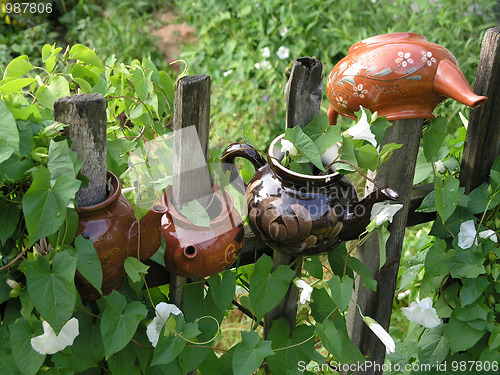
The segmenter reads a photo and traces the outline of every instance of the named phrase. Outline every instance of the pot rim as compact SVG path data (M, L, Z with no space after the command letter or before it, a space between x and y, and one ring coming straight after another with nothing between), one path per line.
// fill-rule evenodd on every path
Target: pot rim
M229 217L233 218L232 211L234 203L231 195L226 190L222 196L220 187L214 186L212 190L213 195L220 203L222 208L218 216L210 221L210 228L213 229L222 223L224 225L225 220ZM208 227L202 227L194 224L177 211L171 200L172 186L167 187L167 188L162 196L162 203L167 206L168 212L176 222L186 227L191 227L198 228L205 231ZM239 223L234 223L235 227Z
M396 42L415 41L413 40L427 41L427 38L423 35L418 33L410 32L396 32L394 33L389 33L377 35L364 39L352 45L349 49L348 54L353 50L367 45L384 44Z
M275 159L281 159L275 155L273 151L277 142L284 138L285 134L281 134L274 139L270 145L268 151L268 162L273 171L279 175L283 178L291 180L301 183L305 184L309 182L324 184L335 181L341 176L338 172L332 172L332 173L320 176L312 175L308 175L295 172L285 167Z
M106 180L109 187L109 192L107 198L102 202L87 206L81 206L77 207L76 211L81 214L83 214L97 211L109 206L115 202L119 198L121 194L121 185L120 181L117 176L108 170L107 172L107 176Z

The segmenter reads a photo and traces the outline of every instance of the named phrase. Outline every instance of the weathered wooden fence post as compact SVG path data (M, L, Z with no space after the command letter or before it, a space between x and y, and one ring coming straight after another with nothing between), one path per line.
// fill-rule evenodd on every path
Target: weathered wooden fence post
M381 186L389 186L395 189L400 195L400 203L404 204L402 209L398 211L389 227L390 235L386 245L386 262L379 271L379 252L378 239L375 233L361 246L356 249L356 256L369 268L377 283L377 293L363 287L358 276L355 282L355 291L349 307L346 323L351 340L360 348L362 354L381 365L384 363L385 353L385 347L363 321L358 311L357 304L364 315L372 317L387 330L389 329L390 321L400 259L409 209L413 179L424 119L395 120L392 126L388 128L382 144L393 143L403 144L402 148L396 150L390 160L379 168L377 180ZM372 184L366 184L366 194L374 190ZM382 371L369 371L362 374L378 374ZM356 375L363 372L355 372Z
M491 168L495 160L500 154L500 118L495 111L496 107L500 104L500 27L495 27L487 30L483 39L476 77L475 86L475 92L479 95L487 96L488 100L484 106L471 110L460 171L460 184L465 187L467 194L487 180Z
M318 60L308 57L299 58L294 61L292 72L285 89L285 94L287 106L286 127L289 128L296 126L304 127L311 122L315 114L320 112L320 108L322 97L322 72L323 66ZM299 290L293 283L282 301L272 310L265 315L264 320L264 337L266 337L272 325L273 321L282 317L286 318L292 330L295 325L297 310L297 305ZM291 265L297 258L281 254L277 251L273 251L273 271L281 264ZM298 259L297 272L297 276L299 276L302 268L302 261Z
M71 142L70 149L78 153L78 159L84 163L80 172L89 179L88 186L79 190L77 194L77 201L79 206L87 206L102 202L107 198L106 185L107 163L107 131L106 99L100 94L90 94L65 97L57 100L54 104L54 120L70 125L65 128L64 133Z
M174 141L172 200L178 211L186 204L194 199L198 199L202 205L206 206L204 200L210 196L212 186L206 163L209 151L208 144L209 137L210 95L211 80L209 75L201 75L199 76L187 76L180 79L176 86L174 104L174 117L173 121ZM183 287L187 282L186 278L172 275L170 283L170 302L176 304L181 310L183 303Z

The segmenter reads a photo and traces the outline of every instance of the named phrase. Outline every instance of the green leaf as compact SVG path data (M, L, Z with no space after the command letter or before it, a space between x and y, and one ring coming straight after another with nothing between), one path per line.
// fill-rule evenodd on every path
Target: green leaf
M103 313L100 325L104 345L106 360L113 354L118 352L128 344L134 335L141 320L145 318L147 314L147 308L139 301L128 303L125 297L115 290L108 296L104 297L107 303L107 305Z
M66 250L56 254L51 265L46 257L39 257L34 261L28 261L26 264L26 274L28 290L30 296L36 308L42 317L49 323L57 334L71 317L73 313L76 300L76 289L74 281L77 259L70 251Z
M10 334L10 340L12 349L12 353L17 367L21 374L26 375L32 375L37 374L46 357L35 351L31 345L32 329L28 321L20 319L9 326Z
M14 59L9 63L5 69L4 75L3 77L4 79L12 77L13 78L18 78L30 71L33 67L29 61L28 57L25 54Z
M10 158L14 153L18 154L20 142L19 133L15 118L9 110L4 102L0 100L0 163L1 163Z
M271 273L273 265L272 259L266 255L262 255L255 264L253 273L250 279L250 293L249 293L251 304L255 310L257 321L260 321L264 315L266 313L278 305L287 292L291 281L296 274L288 265L281 265L277 267L275 271Z
M377 234L379 245L379 270L381 269L386 262L386 244L389 238L390 234L390 233L386 227L387 226L381 226L377 228Z
M54 183L60 176L65 175L76 177L78 172L73 164L72 158L71 154L74 154L76 158L76 152L70 150L67 139L57 142L51 139L49 145L48 154L48 158L47 167L50 173L51 177L51 183Z
M190 204L184 206L179 212L183 215L193 224L200 227L210 227L210 218L205 208L195 199L188 203Z
M222 273L216 274L211 276L208 280L209 288L208 293L212 299L215 305L218 306L221 312L226 312L225 311L231 304L235 294L236 282L236 272L227 270Z
M462 306L465 306L470 304L477 300L489 284L488 278L485 276L478 276L477 278L473 279L462 278L463 285L460 291L460 298Z
M418 357L420 362L430 364L441 363L447 356L449 352L449 345L447 337L444 334L445 330L442 324L429 330L425 330L418 342Z
M141 101L146 101L148 97L150 89L150 83L151 81L145 78L144 73L144 72L141 67L136 67L133 71L134 86L136 93Z
M432 162L434 157L438 152L442 145L446 134L447 123L448 121L446 117L440 116L432 121L423 136L423 148L424 154L428 162Z
M363 362L363 357L357 348L349 338L346 332L344 332L330 320L326 320L322 323L316 323L315 332L320 336L322 344L328 352L333 354L335 358L339 360L342 363L347 363L354 359L360 362Z
M378 166L379 155L377 149L371 144L365 144L356 150L356 157L358 164L359 168L366 168L372 170L376 170Z
M361 278L362 283L366 288L371 290L376 291L377 287L377 283L374 279L370 271L359 259L349 256L348 261L348 267L358 274Z
M50 87L44 86L39 86L37 90L35 95L37 100L41 105L50 109L53 110L53 107L54 103L57 99L56 97L49 88Z
M448 251L447 256L444 260L448 266L452 277L459 278L475 278L482 274L486 273L485 267L483 265L484 260L483 256L475 252L468 250L464 250L452 249Z
M340 311L344 311L347 307L351 299L353 291L353 281L348 275L344 275L341 280L339 276L333 275L328 282L333 299L338 307L339 307Z
M491 199L488 191L489 187L488 183L485 182L476 188L467 195L470 199L467 206L468 210L473 214L483 213L486 209L490 210L496 207L500 202L500 193L493 197Z
M81 274L86 279L102 294L101 288L102 284L103 276L101 263L96 251L93 243L94 241L90 239L86 239L80 234L75 240L75 245L76 253L78 258L76 267Z
M258 369L263 362L264 358L276 354L272 349L270 341L261 340L257 332L252 331L250 332L241 331L242 342L234 348L233 362L233 375L250 375Z
M48 87L53 94L56 99L62 98L65 97L70 96L70 92L69 83L65 77L61 76L55 76L55 77L51 79L49 84Z
M448 268L444 261L446 254L446 242L440 238L436 238L434 243L429 249L425 258L425 263L424 261L425 269L425 277L434 277L444 275L448 272Z
M287 128L285 132L285 139L291 141L298 150L299 154L311 162L320 170L324 170L320 154L317 147L310 137L306 135L300 127L301 126L296 126L292 128Z
M340 160L346 161L351 163L355 166L357 166L357 160L355 155L354 146L354 142L351 137L347 136L348 137L341 137L343 138L340 157ZM339 163L336 170L341 173L344 172L352 172L356 170L349 165L344 163Z
M384 139L387 128L393 125L392 123L388 121L386 117L382 116L383 117L377 117L377 119L371 123L370 127L371 131L375 136L378 145L380 145ZM385 152L383 148L382 149L381 155L390 150L385 150ZM399 147L394 148L396 149L402 146L403 145L399 145Z
M418 253L414 256L410 258L407 262L405 266L400 284L400 289L402 290L406 288L417 276L421 269L424 265L425 260L428 250L423 250Z
M309 362L314 352L314 327L305 325L300 325L294 328L290 338L290 326L284 317L273 322L267 337L272 343L272 347L276 354L268 357L267 356L266 360L270 370L273 375L284 375L292 373L297 373L297 365L300 361ZM283 350L279 348L287 348Z
M327 149L338 142L342 141L341 131L340 127L330 126L328 116L324 113L319 114L315 114L312 121L305 127L304 126L303 132L313 140L321 156Z
M71 49L69 53L70 57L84 62L97 67L102 67L102 64L100 60L97 56L95 52L91 50L86 46L81 44L75 44Z
M5 199L0 199L0 242L3 246L9 237L13 234L19 222L20 214L20 205L12 202Z
M11 78L0 81L0 92L1 92L5 95L18 91L27 86L31 85L32 83L37 82L35 78Z
M29 237L29 246L33 245L36 241L49 235L57 231L64 221L66 216L66 209L80 187L81 182L73 177L66 175L61 176L52 184L49 170L41 165L33 175L33 181L30 187L24 195L22 201L23 210Z
M306 260L304 263L304 267L310 275L314 277L319 280L323 280L323 265L319 256L312 256L311 258Z
M125 270L127 274L132 281L132 282L136 283L142 280L141 275L142 274L147 274L149 267L136 258L132 257L128 257L125 259L124 266Z
M448 322L446 336L449 342L449 346L452 354L461 351L466 350L470 348L475 345L484 334L484 331L482 331L472 328L469 323L456 319L452 316Z
M418 152L414 178L413 182L413 186L420 183L427 179L427 178L433 171L432 166L426 159L423 150L421 150Z
M432 190L423 200L421 204L417 210L415 211L420 212L436 212L436 207L435 198L436 194L435 190Z
M455 210L460 199L463 194L459 189L459 180L455 178L451 175L448 175L443 183L439 177L435 176L434 180L435 184L435 192L436 209L442 220L444 223L452 215Z
M500 348L500 325L497 323L492 329L490 337L488 341L488 346L490 350L496 350L499 346Z
M314 288L311 295L312 301L310 304L311 310L311 314L316 322L322 322L333 312L336 307L334 302L328 293L325 288Z

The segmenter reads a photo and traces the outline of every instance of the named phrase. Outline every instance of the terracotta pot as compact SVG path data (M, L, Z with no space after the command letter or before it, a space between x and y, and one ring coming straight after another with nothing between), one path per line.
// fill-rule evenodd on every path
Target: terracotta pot
M149 259L158 249L161 243L160 220L166 209L163 205L156 205L141 219L140 224L135 218L131 203L121 194L121 185L119 179L112 173L108 171L106 176L109 183L109 194L106 200L98 204L78 208L79 220L77 235L82 234L85 238L94 240L94 246L100 259L103 271L102 291L105 296L113 290L119 288L125 275L124 262L127 257L138 257L138 243L140 230L140 245L139 252L141 261ZM92 300L100 297L99 293L78 271L75 280L78 289L83 300Z
M231 178L235 180L234 158L239 157L247 158L254 165L256 172L246 188L246 200L248 205L249 223L255 234L260 236L268 246L285 254L295 256L319 254L330 250L344 241L357 238L365 229L370 221L371 209L374 203L386 200L398 200L399 196L396 191L388 187L380 189L359 202L355 187L347 177L335 172L321 176L313 176L296 173L282 166L279 162L284 156L276 144L284 135L280 135L272 142L269 148L267 163L249 144L236 143L227 147L221 158L224 171L231 170Z
M192 278L201 278L221 272L234 263L243 245L244 239L244 228L241 217L235 209L231 196L227 191L222 194L218 191L214 192L211 206L207 210L210 217L214 217L210 222L210 227L197 226L193 224L177 211L171 200L171 188L169 187L163 197L163 201L168 210L161 220L161 228L166 241L165 264L168 271L180 276Z
M356 119L354 112L358 111L361 106L386 117L390 120L413 118L434 118L433 109L447 97L474 108L486 103L487 97L476 95L471 89L465 77L458 67L455 57L446 48L426 40L423 35L412 33L394 33L376 36L361 41L351 46L346 57L339 61L332 70L327 81L327 96L331 105L328 112L331 124L335 124L337 115L339 114Z

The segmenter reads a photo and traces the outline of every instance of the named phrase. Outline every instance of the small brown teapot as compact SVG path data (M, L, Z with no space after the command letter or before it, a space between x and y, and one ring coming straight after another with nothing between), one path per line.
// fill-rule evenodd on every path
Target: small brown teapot
M248 206L249 222L252 229L268 246L285 254L295 256L319 254L330 250L344 241L358 238L365 230L370 221L371 209L375 203L387 200L399 200L399 194L390 187L381 188L359 201L356 189L348 177L335 172L321 176L312 176L296 173L282 166L279 161L285 156L275 144L282 139L282 135L274 139L269 148L267 161L250 145L243 143L235 143L228 146L221 157L223 171L231 170L231 180L237 179L234 163L235 157L242 157L250 161L256 169L255 174L246 187L246 201Z
M82 234L85 238L94 240L94 246L100 259L103 271L102 291L105 296L113 290L120 288L125 273L124 262L127 257L138 257L142 261L149 259L159 248L162 238L160 227L161 216L166 212L166 207L159 204L153 206L151 210L138 222L135 217L131 203L121 193L121 185L119 179L112 173L108 171L107 174L109 193L106 200L97 204L78 208L79 220L77 235ZM83 300L93 300L100 297L99 292L82 276L77 272L75 282Z

